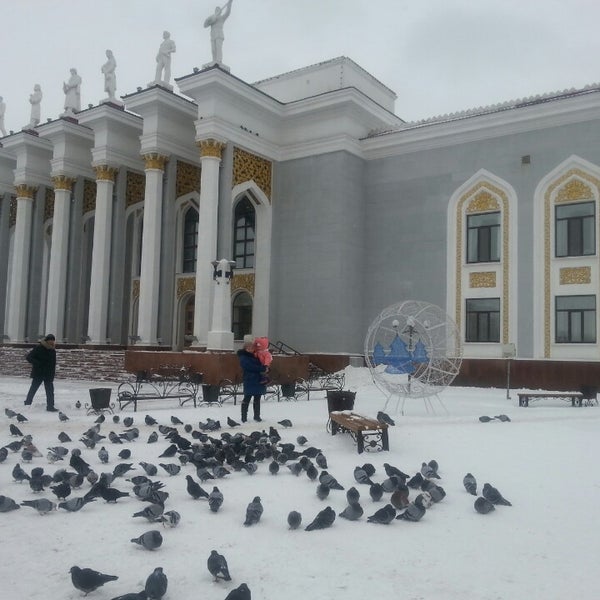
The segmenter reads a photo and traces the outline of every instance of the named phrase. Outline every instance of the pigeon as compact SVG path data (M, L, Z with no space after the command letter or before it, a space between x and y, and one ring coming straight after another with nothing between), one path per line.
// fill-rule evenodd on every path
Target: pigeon
M369 477L371 477L375 474L376 470L375 466L373 464L369 463L365 463L362 465L362 469L366 472Z
M236 421L229 417L227 417L227 425L232 428L234 428L240 426L240 423L236 422Z
M13 452L18 452L22 447L24 443L23 440L17 440L19 441L14 441L10 443L5 445L4 448Z
M110 487L100 486L99 491L99 495L108 503L116 503L118 499L129 496L129 492L123 492L115 488Z
M391 426L395 426L395 422L394 421L389 415L382 411L378 411L376 418L380 423L383 423Z
M27 422L28 420L25 416L20 413L17 413L16 418L16 420L20 423Z
M361 466L355 466L353 473L354 477L357 483L364 484L373 485L373 483L369 477L367 473Z
M164 573L162 567L157 567L148 577L146 581L144 590L146 598L149 600L161 600L166 593L168 585L168 581L167 577Z
M330 489L329 487L321 483L317 485L316 492L317 497L321 500L323 500L328 497Z
M152 477L156 475L158 471L156 466L153 464L144 462L140 462L139 464L143 469L148 476Z
M212 550L210 555L207 560L207 568L216 581L220 578L226 581L231 581L231 577L228 568L227 562L224 556L220 554L215 550Z
M104 423L106 418L104 414L101 414L95 419L94 423L96 424L100 424Z
M396 511L393 505L387 504L382 508L378 509L375 513L367 518L367 522L372 523L385 524L389 524L396 516Z
M181 466L174 463L159 463L159 466L165 470L169 475L169 476L173 476L177 475L180 471L181 470Z
M268 468L271 475L275 475L278 473L279 469L279 464L276 460L272 460L269 464Z
M22 468L19 463L16 463L12 471L12 476L15 481L21 483L26 480L29 481L30 477Z
M251 600L251 593L246 583L242 583L236 588L230 591L224 600Z
M263 507L259 496L255 496L253 500L248 505L246 511L246 518L243 525L249 526L255 524L259 522L263 512Z
M420 472L423 477L426 478L435 478L439 479L440 478L436 471L428 464L424 462L423 461Z
M306 474L308 478L312 481L316 480L318 476L318 470L312 463L307 467L306 472Z
M319 476L319 482L324 485L331 489L344 490L344 487L331 475L327 471L323 470Z
M15 502L14 500L9 497L0 494L0 513L9 512L15 510L20 509L20 505Z
M420 487L423 482L423 477L420 472L411 477L407 483L408 488L416 489L420 488Z
M80 568L77 566L73 566L70 570L72 583L75 588L84 592L86 596L90 592L95 590L110 581L114 581L118 579L118 576L104 574L89 568Z
M278 421L278 424L285 428L289 428L293 426L291 420L287 419L283 419L282 421Z
M480 422L485 423L489 422L493 420L493 418L483 415L485 416L480 416L479 419Z
M123 425L128 428L132 426L134 421L133 417L125 417L123 420Z
M208 498L209 496L208 492L205 491L190 475L186 475L187 484L186 488L188 493L192 498L196 500L200 498Z
M175 425L184 425L184 423L177 417L172 415L170 418L172 424Z
M170 510L165 512L158 520L160 522L165 526L172 528L177 527L181 519L181 514L174 510Z
M23 437L23 433L21 431L17 426L12 423L10 423L9 427L10 435L17 437Z
M399 477L402 482L404 482L409 479L409 475L403 472L398 468L387 463L384 463L384 469L388 477L396 476Z
M510 422L511 420L507 415L503 414L493 417L493 418L502 422Z
M286 466L292 473L293 474L297 476L303 471L302 465L299 461L294 463L288 464Z
M58 504L58 508L60 508L69 512L76 512L80 510L84 506L88 503L95 501L97 499L94 497L87 497L89 498L83 497L76 497Z
M403 485L401 479L397 476L393 475L382 482L382 488L385 493L392 493L396 490Z
M153 431L149 436L147 440L147 442L148 444L157 442L158 440L158 433L155 431Z
M437 474L438 474L439 466L436 460L434 459L433 459L428 462L428 466Z
M369 493L371 497L374 502L378 502L382 498L384 490L383 489L382 485L378 483L374 483L370 486L369 491Z
M109 460L109 454L107 450L106 450L104 446L103 445L97 454L99 459L103 464L107 464Z
M113 415L112 419L113 421L113 423L118 424L120 421L120 416L118 415Z
M348 520L353 521L358 520L363 514L363 509L358 502L352 502L337 516L339 516Z
M9 418L13 418L16 417L17 413L11 409L7 407L4 411L6 416Z
M112 474L114 478L121 477L133 469L133 464L131 463L118 463L113 470Z
M428 491L434 504L441 501L446 495L446 493L443 487L437 485L433 485Z
M82 405L81 401L79 400L77 400L75 404L75 408L78 409L80 409Z
M21 502L21 506L27 506L33 508L38 511L39 515L45 515L56 509L56 504L53 502L45 498L42 498L34 500Z
M146 415L144 419L146 425L150 426L157 425L158 423L154 418L149 415Z
M359 501L360 497L360 492L354 487L352 487L347 490L346 495L347 500L349 504L355 503Z
M108 439L114 444L122 444L123 442L120 436L113 431L110 431L108 435Z
M5 447L1 447L3 448L0 448L0 463L5 461L8 455L8 451Z
M151 530L146 532L137 538L132 538L130 541L139 545L146 549L151 551L159 548L162 544L163 538L159 530Z
M327 460L325 456L325 455L320 452L315 456L315 461L319 467L319 468L323 469L327 469L328 467Z
M433 501L429 492L423 492L416 497L415 500L416 504L418 500L418 502L423 508L428 509L433 505Z
M488 483L485 483L483 487L482 492L483 497L489 501L493 504L498 505L512 506L512 503L505 499L499 491L498 489L492 486Z
M424 515L426 511L420 500L419 495L414 502L410 503L407 507L405 511L397 516L396 519L400 520L404 520L408 521L415 522L419 521Z
M335 520L336 514L334 510L329 506L319 512L310 524L305 527L305 531L310 531L327 528L331 526Z
M169 458L174 457L178 450L178 448L176 444L172 444L160 454L157 456L160 458L166 457Z
M467 492L472 495L477 496L477 484L476 479L471 473L467 473L463 479L463 484Z
M127 449L122 449L118 454L118 455L121 459L126 460L130 458L131 456L131 450Z
M290 530L295 530L300 526L302 519L301 513L297 511L290 511L287 518L287 522Z
M142 517L146 518L150 522L154 522L158 520L162 515L164 511L164 506L159 504L150 504L142 510L137 512L133 514L133 517Z
M217 513L223 503L224 498L218 487L214 486L212 492L209 494L208 499L209 507L211 511Z
M301 446L305 445L308 441L306 437L302 435L301 435L296 438L297 443Z
M149 597L144 590L136 593L128 593L114 598L111 600L148 600Z
M394 507L398 510L403 510L408 506L409 502L409 491L407 486L404 486L393 492L390 498L390 501Z
M53 464L59 461L63 461L63 457L50 450L49 450L47 454L47 461L51 464Z
M485 498L483 497L478 497L474 503L474 507L476 511L481 514L486 514L496 509L495 508L494 504Z
M59 410L58 413L58 417L61 422L65 422L69 420L69 418L66 414Z
M68 482L64 481L59 484L50 487L51 490L58 499L65 500L71 493L71 488Z

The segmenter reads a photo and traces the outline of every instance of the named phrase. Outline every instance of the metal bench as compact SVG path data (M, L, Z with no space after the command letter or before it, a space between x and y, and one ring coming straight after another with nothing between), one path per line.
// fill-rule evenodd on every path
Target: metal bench
M357 444L357 450L360 455L364 450L377 451L389 451L388 425L353 412L344 411L342 412L334 411L329 413L328 429L329 427L333 436L340 432L345 432L349 433Z
M571 402L571 405L581 407L583 403L583 399L584 395L580 392L524 392L518 393L519 403L519 407L528 407L530 402L536 401L549 398L555 398Z

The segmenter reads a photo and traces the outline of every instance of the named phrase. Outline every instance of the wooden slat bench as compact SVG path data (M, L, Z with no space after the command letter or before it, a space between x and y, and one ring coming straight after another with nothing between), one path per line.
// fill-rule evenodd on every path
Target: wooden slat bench
M365 449L379 451L389 451L388 425L353 412L343 411L334 411L329 413L331 433L335 435L339 432L348 432L354 439L357 444L357 450L360 455Z
M519 403L519 407L528 407L530 402L537 401L541 399L551 398L555 398L571 402L571 405L581 407L583 399L583 394L580 392L524 392L518 393Z

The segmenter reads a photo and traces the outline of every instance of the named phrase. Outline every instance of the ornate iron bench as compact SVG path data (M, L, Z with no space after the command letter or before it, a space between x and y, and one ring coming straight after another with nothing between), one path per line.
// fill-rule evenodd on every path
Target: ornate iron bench
M528 407L530 402L536 401L547 398L555 398L571 402L571 405L581 407L583 403L583 399L584 395L580 392L564 392L560 393L548 392L524 392L522 393L518 393L519 403L519 407Z
M342 412L334 411L329 413L329 419L328 426L333 436L340 432L345 432L349 433L357 444L357 450L360 455L364 450L379 451L389 451L388 425L353 412L345 411Z

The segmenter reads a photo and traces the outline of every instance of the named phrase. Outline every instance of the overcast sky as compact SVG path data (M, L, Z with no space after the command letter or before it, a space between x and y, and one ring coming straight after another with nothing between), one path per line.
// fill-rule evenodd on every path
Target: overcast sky
M338 56L348 56L397 93L396 114L409 121L493 103L600 82L600 0L233 0L232 14L225 24L224 61L238 78L251 82ZM105 49L112 49L117 61L117 96L130 93L154 79L155 57L165 28L178 46L172 62L173 77L186 75L210 60L209 30L202 27L206 17L213 13L217 0L6 0L2 1L2 66L0 92L6 104L5 129L19 130L30 121L29 96L37 82L43 87L42 122L63 112L62 82L68 79L71 66L82 76L82 108L105 97L100 67L105 61Z

